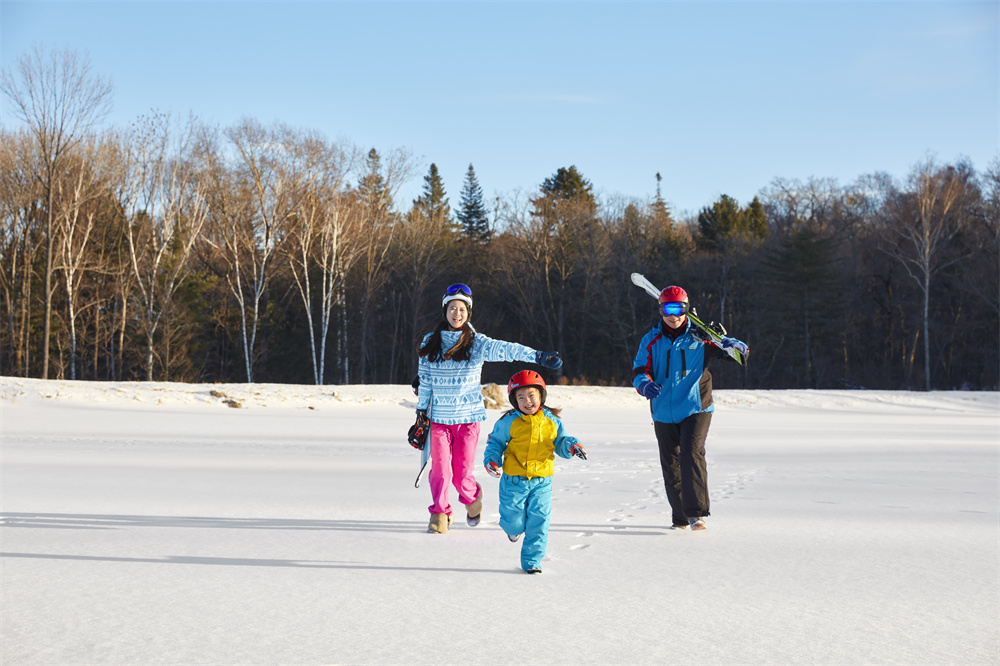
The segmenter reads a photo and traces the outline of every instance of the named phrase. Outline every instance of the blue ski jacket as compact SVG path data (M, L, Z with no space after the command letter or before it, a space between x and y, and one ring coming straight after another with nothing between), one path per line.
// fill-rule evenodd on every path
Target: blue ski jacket
M679 423L692 414L714 411L712 392L712 378L708 368L711 359L727 357L719 348L709 345L693 334L691 321L687 321L684 332L675 341L663 333L661 321L643 337L633 364L633 385L638 390L639 385L647 379L663 387L660 395L650 400L650 408L654 421L664 423Z
M554 454L564 458L572 458L571 447L580 441L576 438L568 435L560 419L547 408L543 407L533 415L526 415L517 410L508 411L496 422L488 439L483 461L484 466L494 461L509 476L522 476L526 478L547 477L554 473Z
M535 362L537 350L520 344L493 339L476 331L469 361L444 360L433 363L425 357L420 357L418 368L419 380L417 409L427 409L431 406L432 422L447 425L481 422L487 418L482 395L481 377L482 367L485 362ZM446 350L457 342L461 331L442 331L442 344ZM422 348L432 334L427 334L421 344Z

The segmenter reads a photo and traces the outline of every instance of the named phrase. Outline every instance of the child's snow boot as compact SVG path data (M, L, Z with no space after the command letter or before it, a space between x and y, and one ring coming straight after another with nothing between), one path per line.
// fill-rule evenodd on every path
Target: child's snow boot
M478 494L473 503L467 505L467 522L469 526L474 527L480 523L483 503L483 491L480 484L477 483Z
M508 535L508 538L510 542L516 542L520 539L521 535L522 534L517 534L519 535Z
M433 513L430 517L428 532L442 534L447 533L452 519L449 515L442 513Z

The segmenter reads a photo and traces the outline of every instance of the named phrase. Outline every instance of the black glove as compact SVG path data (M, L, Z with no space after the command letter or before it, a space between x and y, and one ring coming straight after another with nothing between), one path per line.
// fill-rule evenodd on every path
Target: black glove
M426 444L426 439L430 429L430 423L425 410L418 410L416 412L416 420L413 426L409 428L407 441L412 447L418 450L423 450Z
M538 351L536 354L536 363L546 368L555 370L560 368L564 364L557 351L548 352Z

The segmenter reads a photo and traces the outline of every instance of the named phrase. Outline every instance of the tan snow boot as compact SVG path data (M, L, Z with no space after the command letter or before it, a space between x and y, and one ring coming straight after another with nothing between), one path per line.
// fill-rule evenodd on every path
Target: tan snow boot
M469 526L473 527L477 526L480 522L483 504L483 491L480 485L477 482L478 493L475 501L467 506L467 522Z
M428 532L442 534L447 533L451 522L451 516L443 513L433 513L430 517Z

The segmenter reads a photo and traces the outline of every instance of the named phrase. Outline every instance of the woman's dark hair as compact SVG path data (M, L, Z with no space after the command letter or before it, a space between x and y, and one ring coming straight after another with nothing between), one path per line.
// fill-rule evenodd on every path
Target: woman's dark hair
M458 340L448 351L443 351L442 331L450 329L449 322L442 320L431 335L424 346L418 348L418 356L427 357L430 362L439 362L444 360L467 361L471 359L471 350L474 342L475 332L467 321L463 326Z

